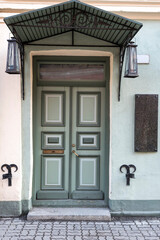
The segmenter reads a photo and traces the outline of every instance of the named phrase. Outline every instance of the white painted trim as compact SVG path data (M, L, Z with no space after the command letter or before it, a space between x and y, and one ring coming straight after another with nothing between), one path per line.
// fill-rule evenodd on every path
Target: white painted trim
M61 181L62 169L62 158L45 158L45 183L46 187L48 185L58 186L56 185L61 185ZM52 183L47 183L47 162L49 161L55 161L59 162L59 166L58 175L59 176L58 179L58 183L56 184L57 183L52 184L54 183L50 184Z
M94 158L90 159L92 158L82 158L84 159L80 158L80 186L96 186L96 176L97 178L96 173L96 160L98 159ZM87 162L85 161L90 162L94 162L94 180L93 184L87 184L83 183L82 170L82 166L83 162Z

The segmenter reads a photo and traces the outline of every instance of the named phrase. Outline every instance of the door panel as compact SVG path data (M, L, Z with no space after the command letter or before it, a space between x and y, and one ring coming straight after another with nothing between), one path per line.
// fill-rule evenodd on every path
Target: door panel
M42 189L56 189L64 190L64 157L62 156L54 156L50 155L52 156L42 156Z
M100 106L100 97L101 97L99 92L94 93L90 92L86 92L82 91L84 92L78 92L77 95L77 103L78 101L77 108L77 114L78 118L77 125L80 126L89 126L87 127L94 126L99 126L100 124L100 110L99 112Z
M45 126L64 126L65 106L65 92L53 92L45 91L47 92L42 92L42 125Z
M105 88L94 88L72 87L38 87L37 89L37 104L35 114L36 123L35 140L35 163L36 173L35 186L37 199L51 200L58 199L103 199L103 195L104 187L103 183L104 179L105 149L105 120L104 116L105 108L105 104L102 105L101 102L105 102ZM47 154L47 150L54 150L55 154L51 153ZM58 150L62 151L58 155Z
M77 145L77 149L80 150L100 150L100 132L77 132L77 140L76 138Z
M42 149L64 149L65 133L63 132L42 132L41 138L42 142Z
M99 156L81 156L77 157L76 170L77 168L77 190L83 189L84 190L88 189L99 190Z

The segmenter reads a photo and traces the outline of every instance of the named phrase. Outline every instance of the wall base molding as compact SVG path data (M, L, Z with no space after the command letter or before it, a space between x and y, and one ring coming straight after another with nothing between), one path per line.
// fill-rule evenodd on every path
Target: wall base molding
M32 205L32 203L31 199L29 200L13 201L0 201L0 217L17 217L23 214L29 213L28 212Z
M109 207L112 216L160 216L160 200L113 200L109 199Z
M112 216L160 216L160 200L113 200L109 199L109 207ZM32 200L30 199L31 200L13 201L1 201L0 204L0 217L17 217L23 214L27 214L30 209L31 209L32 205Z
M140 211L137 211L133 212L129 211L119 212L112 212L111 210L111 216L114 217L114 216L117 217L115 216L119 217L118 216L122 217L123 216L138 217L160 217L160 211L151 211L153 212L149 211L142 211L144 212Z

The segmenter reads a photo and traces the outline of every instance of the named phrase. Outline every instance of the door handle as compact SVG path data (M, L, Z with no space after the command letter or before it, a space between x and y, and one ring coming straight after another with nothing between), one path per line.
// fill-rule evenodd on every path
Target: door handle
M73 153L78 157L80 156L74 151L76 150L72 150L72 154Z

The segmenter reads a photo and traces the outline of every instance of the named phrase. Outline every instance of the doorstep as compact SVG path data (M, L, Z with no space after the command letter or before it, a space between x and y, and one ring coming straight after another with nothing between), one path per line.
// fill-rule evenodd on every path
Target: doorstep
M50 207L46 208L42 207L33 207L29 212L27 216L27 220L31 221L38 220L61 220L70 221L74 220L79 221L109 221L111 220L111 216L110 212L108 208L58 208Z

